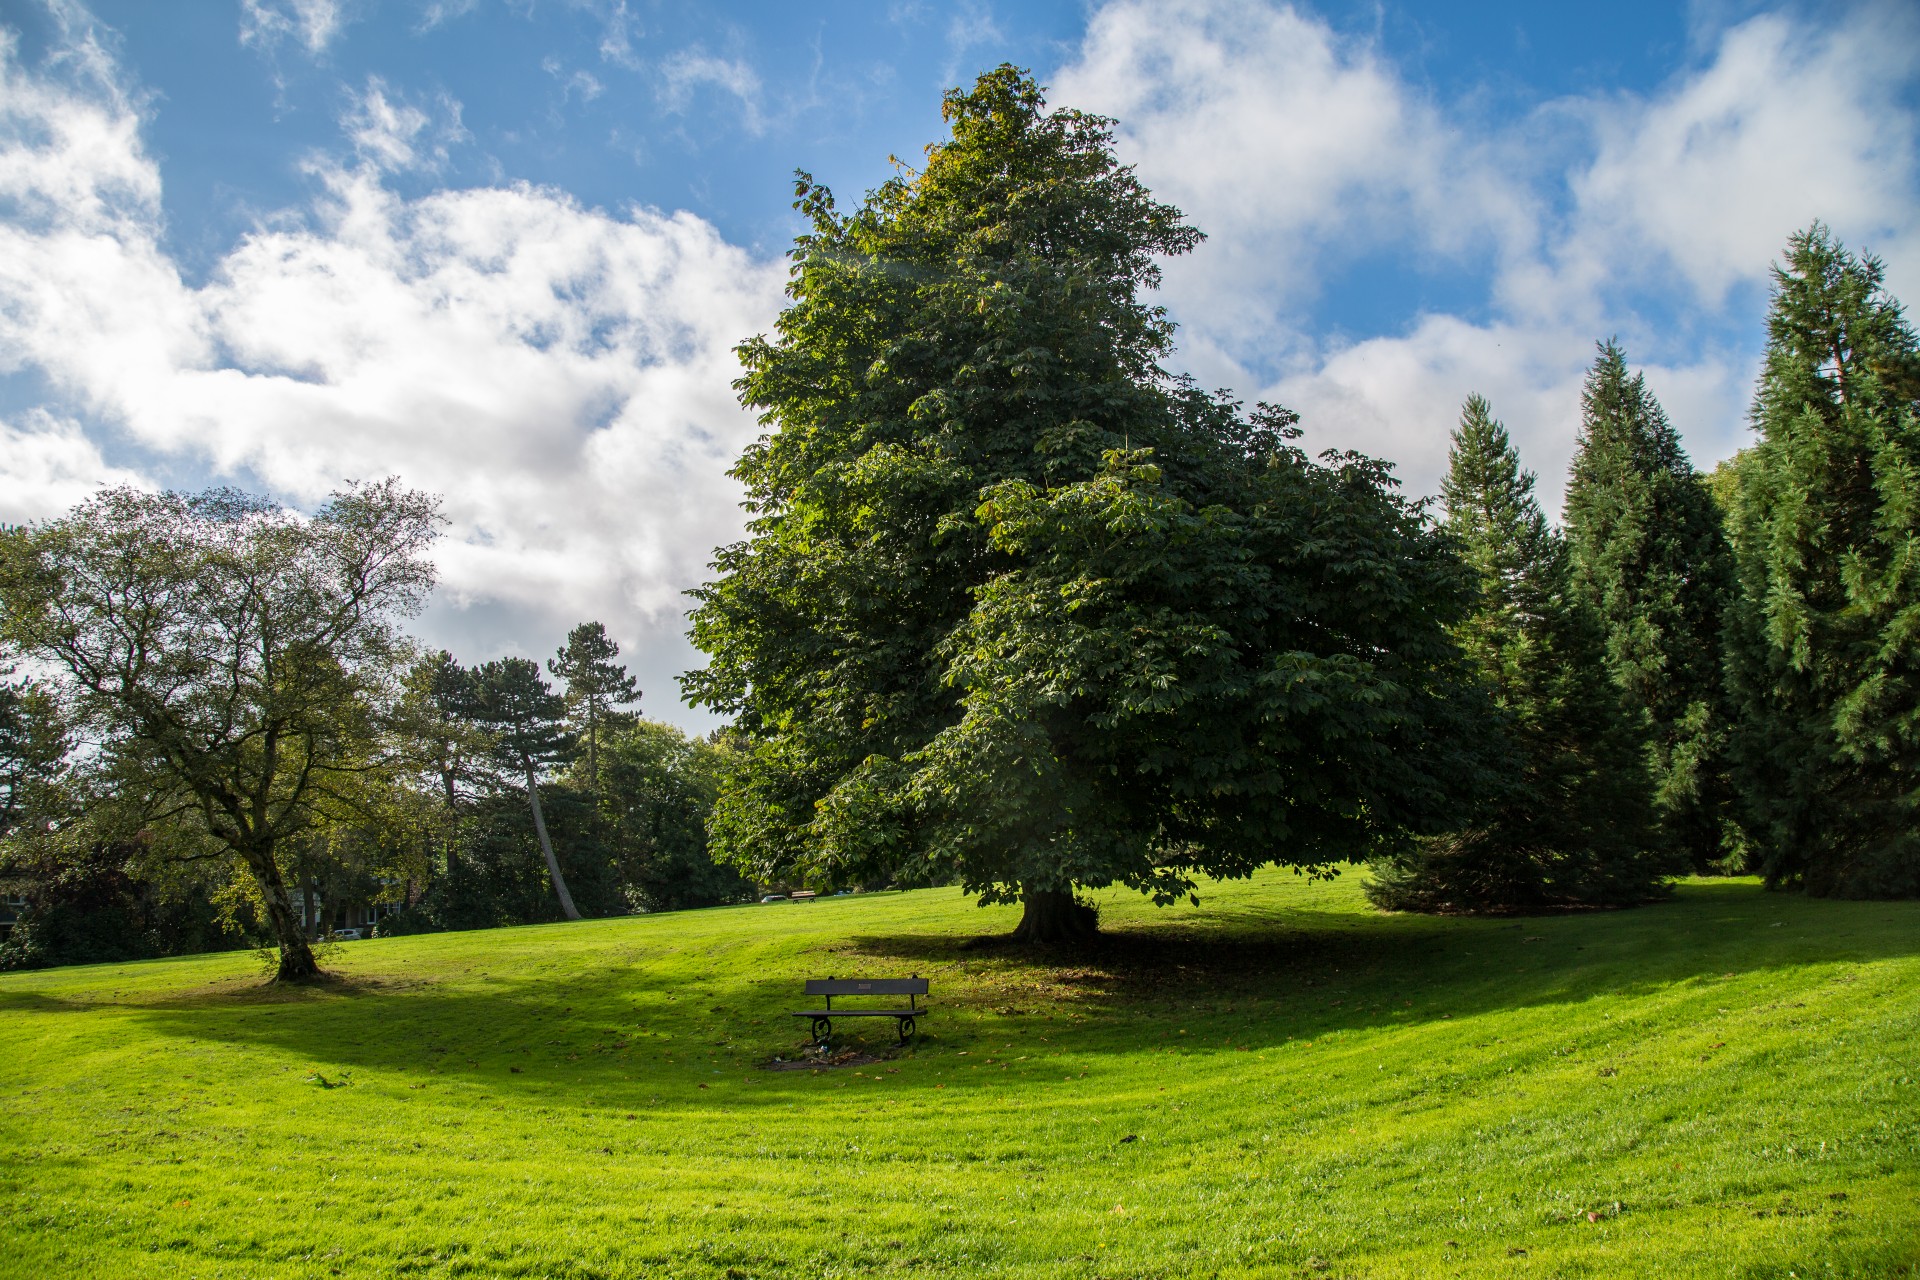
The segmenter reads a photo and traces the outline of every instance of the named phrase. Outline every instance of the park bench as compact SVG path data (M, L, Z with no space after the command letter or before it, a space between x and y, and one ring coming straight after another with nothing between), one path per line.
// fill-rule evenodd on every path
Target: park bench
M820 1045L831 1036L833 1018L890 1017L895 1019L900 1042L904 1045L915 1032L917 1018L928 1011L916 1005L917 998L928 995L929 981L916 976L905 979L815 979L805 981L805 995L824 997L824 1008L795 1011L792 1016L811 1020L812 1043ZM908 996L908 1008L833 1008L833 998L892 996Z

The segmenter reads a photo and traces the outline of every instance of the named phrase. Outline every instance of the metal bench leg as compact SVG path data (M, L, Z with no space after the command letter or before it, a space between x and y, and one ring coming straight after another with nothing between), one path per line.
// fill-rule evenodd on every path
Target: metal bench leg
M911 1017L898 1019L898 1026L899 1042L904 1046L915 1032L915 1019Z
M829 1038L831 1034L831 1022L829 1018L823 1017L817 1017L812 1020L812 1035L813 1043L817 1046L823 1045Z

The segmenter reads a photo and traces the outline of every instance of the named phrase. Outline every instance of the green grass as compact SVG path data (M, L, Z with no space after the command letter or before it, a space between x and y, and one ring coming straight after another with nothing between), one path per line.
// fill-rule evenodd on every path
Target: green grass
M1106 945L1073 960L961 945L1012 920L947 890L346 944L330 960L346 981L327 990L265 990L253 957L232 955L0 976L0 1273L23 1276L1066 1276L1894 1276L1920 1271L1920 904L1809 901L1738 882L1688 882L1672 902L1632 912L1499 921L1387 917L1365 906L1354 877L1315 886L1278 873L1212 889L1203 907L1159 911L1120 894L1105 897ZM927 975L936 1006L914 1051L857 1069L776 1073L759 1065L799 1047L791 1018L804 976Z

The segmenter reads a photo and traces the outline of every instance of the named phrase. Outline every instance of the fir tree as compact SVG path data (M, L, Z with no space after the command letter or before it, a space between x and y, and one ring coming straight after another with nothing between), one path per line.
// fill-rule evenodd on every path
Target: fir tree
M1785 266L1776 268L1767 355L1752 414L1759 440L1739 466L1733 532L1742 595L1729 647L1729 681L1740 715L1735 744L1750 837L1768 883L1834 896L1909 896L1920 892L1920 424L1920 345L1883 283L1883 268L1873 257L1854 257L1819 223L1791 239Z
M1377 862L1369 894L1384 907L1420 910L1533 909L1574 905L1617 905L1648 899L1668 868L1653 845L1650 787L1636 740L1623 730L1611 686L1595 677L1603 662L1598 626L1571 589L1567 546L1549 525L1504 428L1477 394L1466 402L1443 487L1447 529L1482 585L1480 601L1455 632L1481 672L1508 728L1511 752L1508 777L1487 800L1480 821Z
M1722 857L1722 825L1729 800L1724 770L1726 720L1720 653L1722 618L1733 572L1718 508L1641 374L1630 374L1620 346L1602 343L1584 388L1582 429L1566 499L1565 521L1574 588L1597 617L1603 635L1606 668L1620 694L1627 723L1643 740L1664 834L1702 870Z

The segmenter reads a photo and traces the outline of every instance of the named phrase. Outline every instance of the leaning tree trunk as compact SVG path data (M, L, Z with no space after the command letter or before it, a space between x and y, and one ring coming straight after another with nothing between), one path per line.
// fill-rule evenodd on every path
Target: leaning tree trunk
M1097 932L1097 914L1093 908L1077 901L1071 890L1046 890L1024 887L1023 892L1023 918L1011 937L1018 941L1034 943L1058 943L1090 938Z
M279 960L275 976L275 982L302 982L318 977L321 971L312 951L300 914L296 911L270 846L245 850L243 856L260 889L268 920L278 945Z
M554 853L545 823L534 774L530 762L526 767L526 779L535 827L539 842L550 876L551 881L565 916L570 920L580 920L581 916L573 901Z

